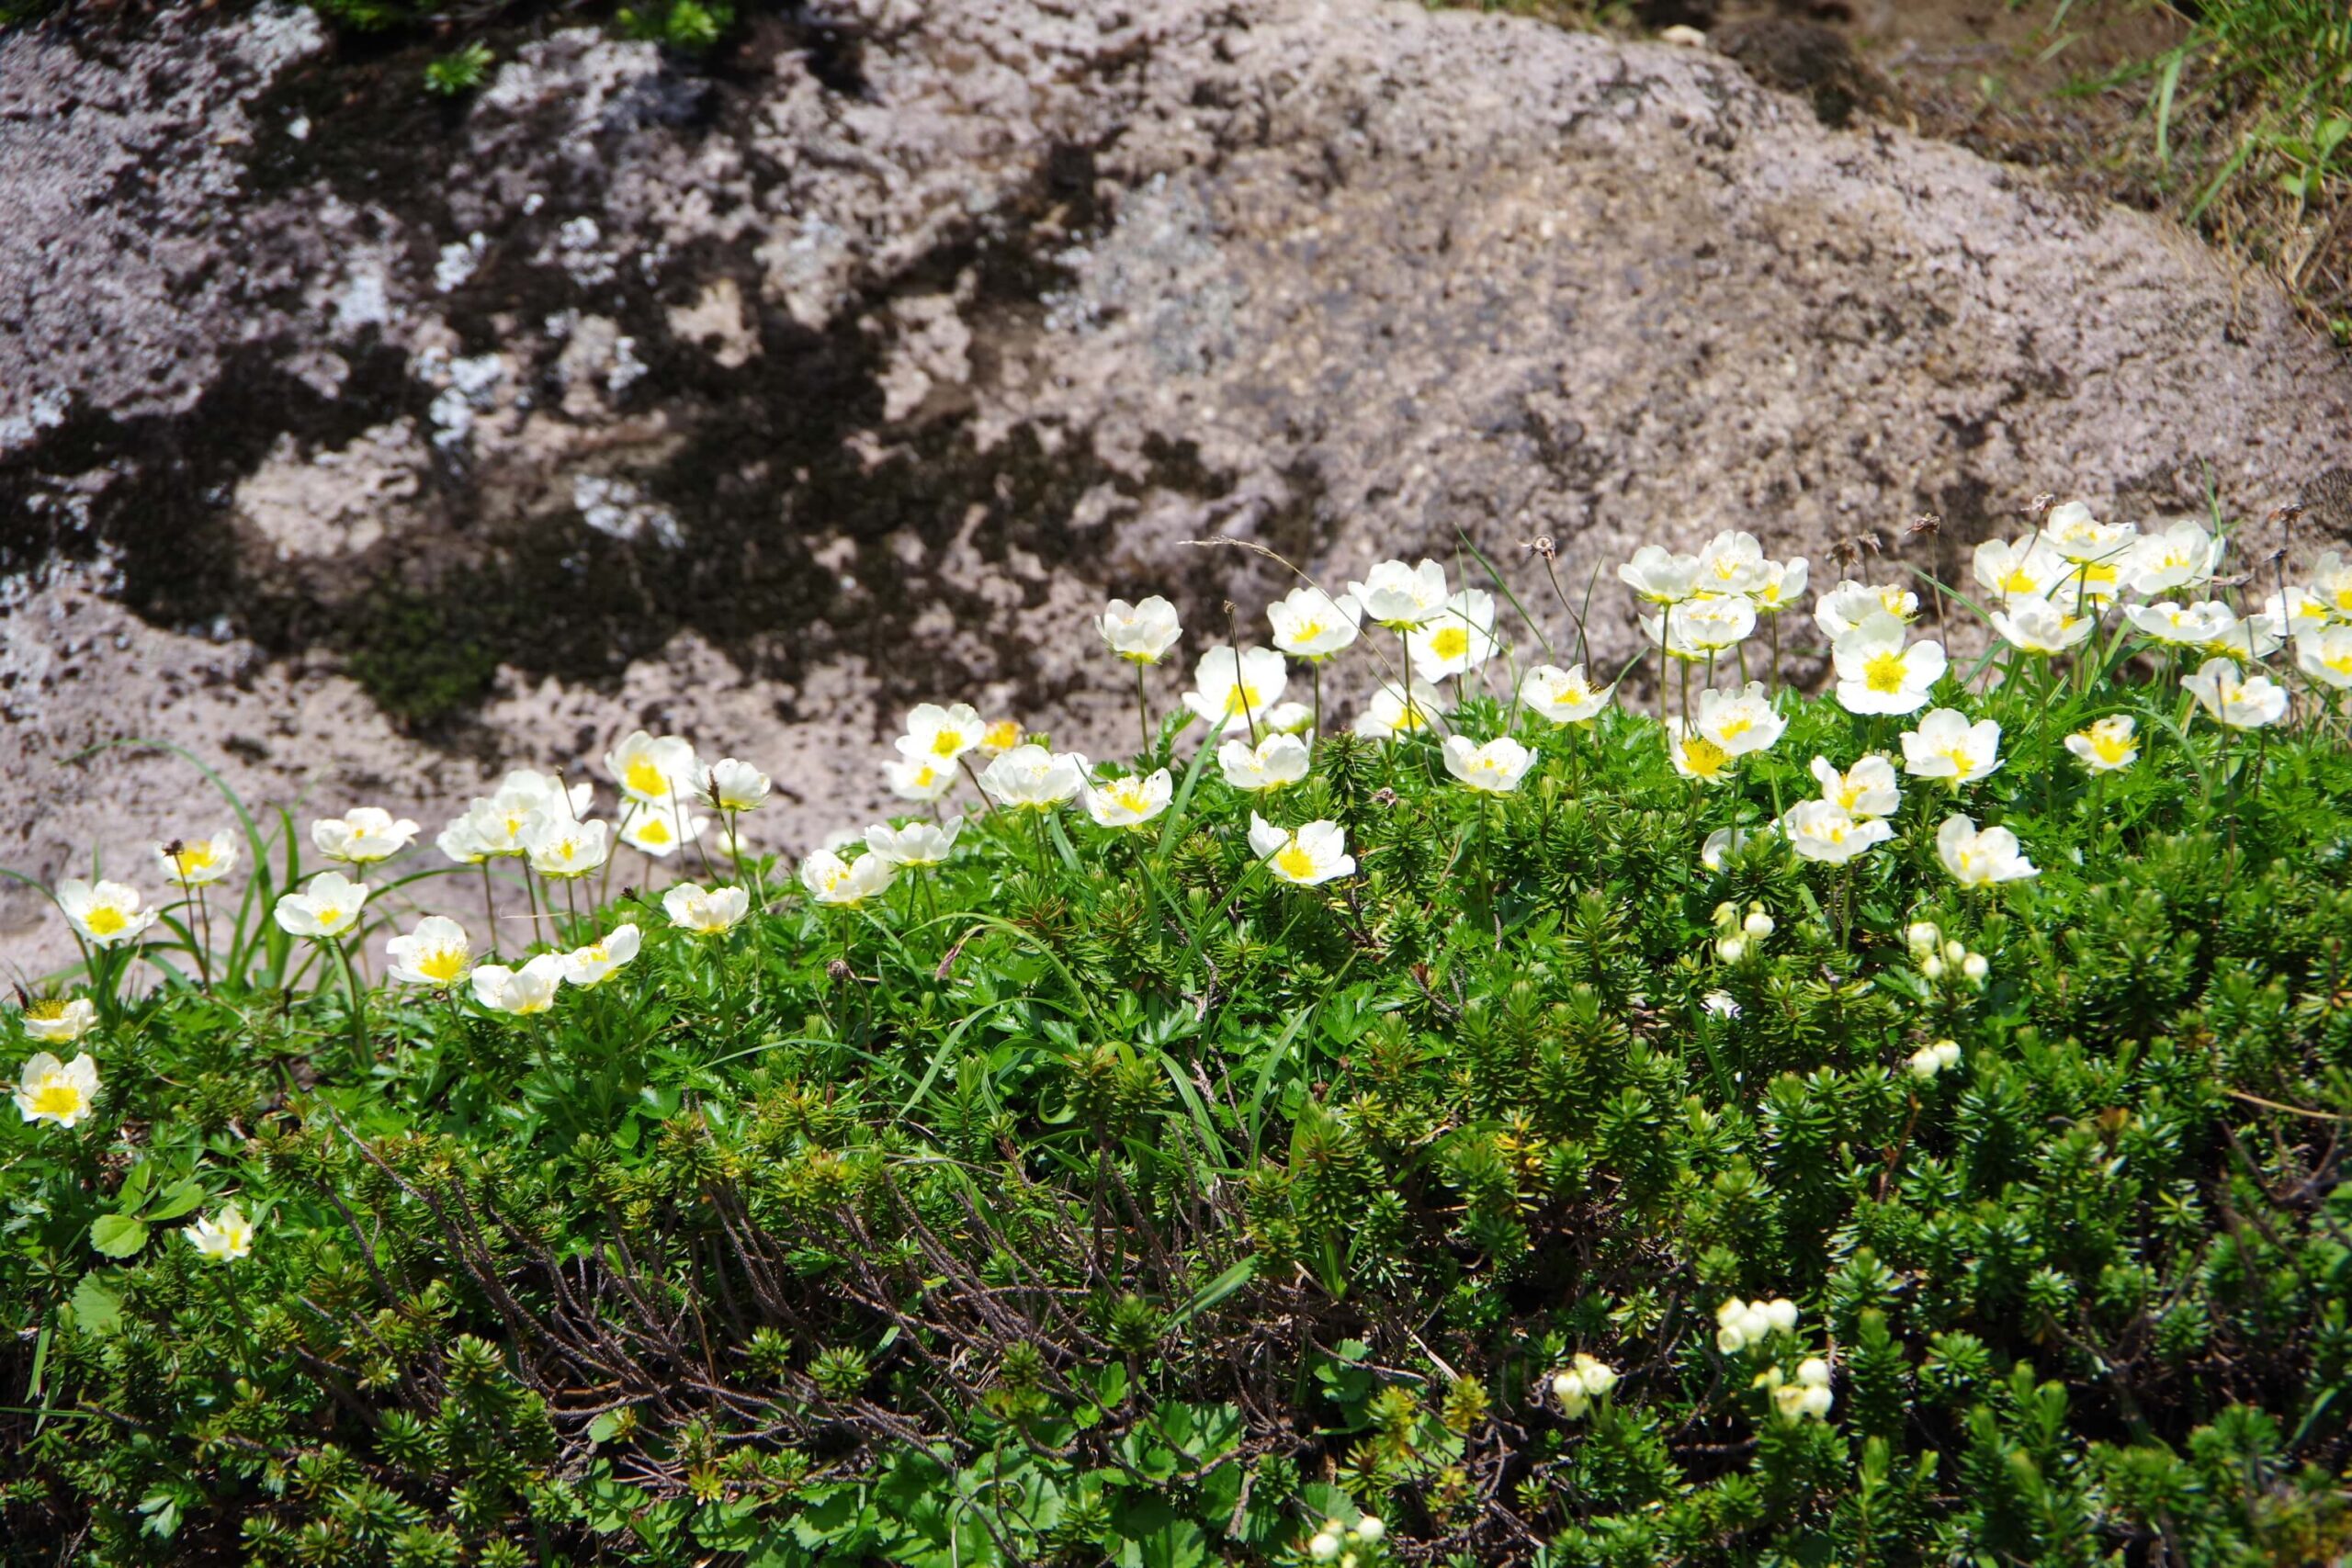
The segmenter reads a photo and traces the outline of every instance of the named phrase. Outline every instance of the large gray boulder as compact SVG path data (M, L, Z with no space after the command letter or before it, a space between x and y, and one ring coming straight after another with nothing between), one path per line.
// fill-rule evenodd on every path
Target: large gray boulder
M67 20L0 39L0 694L17 745L1 761L0 862L35 874L135 863L148 840L220 816L179 757L93 745L137 735L188 747L254 798L447 810L507 761L582 768L619 728L670 726L773 766L790 793L767 841L795 848L876 807L875 749L907 702L963 695L1091 747L1124 741L1128 695L1082 622L1104 592L1174 591L1199 649L1237 600L1245 637L1287 574L1257 554L1191 542L1237 537L1340 581L1384 553L1485 551L1556 635L1566 623L1521 540L1554 535L1571 592L1634 547L1741 526L1825 570L1837 542L1938 512L1945 528L1906 557L1947 570L2042 489L2142 517L2221 505L2256 521L2344 455L2352 370L2301 331L2281 299L2157 220L2056 193L2028 175L1866 122L1838 132L1705 51L1617 43L1521 20L1363 0L819 0L706 69L584 29L517 44L478 96L445 106L418 90L422 52L348 58L308 12L274 5L233 17L170 7L135 37ZM35 897L0 899L0 949L36 972L65 951ZM1634 646L1623 594L1600 592L1592 637L1612 660Z

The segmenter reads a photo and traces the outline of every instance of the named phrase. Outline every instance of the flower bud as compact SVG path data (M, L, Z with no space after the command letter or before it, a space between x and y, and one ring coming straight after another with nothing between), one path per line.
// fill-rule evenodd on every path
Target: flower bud
M1742 929L1749 939L1760 942L1770 935L1776 928L1775 922L1770 916L1759 908L1751 911L1742 923Z
M1738 964L1746 954L1747 945L1743 938L1736 935L1723 938L1716 942L1716 951L1720 959L1725 964Z
M1966 979L1980 986L1984 983L1989 972L1989 963L1982 953L1971 952L1962 961L1962 973Z
M1385 1523L1379 1517L1367 1514L1361 1518L1356 1527L1356 1533L1360 1540L1367 1543L1376 1543L1385 1538Z
M1906 929L1906 942L1915 953L1932 951L1941 939L1940 930L1932 922L1920 921L1913 923Z
M1337 1557L1341 1544L1339 1537L1328 1530L1318 1532L1311 1538L1307 1545L1308 1555L1316 1562L1329 1562Z
M1920 960L1918 966L1922 975L1931 980L1939 979L1945 972L1943 961L1932 953Z
M1962 962L1968 951L1963 943L1956 940L1952 940L1945 942L1942 950L1947 964L1958 964Z
M1799 1308L1788 1298L1776 1298L1763 1308L1772 1328L1782 1333L1792 1332L1800 1319Z

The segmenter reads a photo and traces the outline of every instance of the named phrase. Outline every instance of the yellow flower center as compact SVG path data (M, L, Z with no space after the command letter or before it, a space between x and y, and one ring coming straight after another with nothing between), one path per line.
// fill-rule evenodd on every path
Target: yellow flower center
M338 907L330 905L321 907L316 912L316 919L322 929L332 929L342 921L345 913Z
M1275 863L1283 874L1293 878L1303 878L1313 874L1315 867L1313 857L1295 839L1274 855Z
M1226 716L1245 715L1261 710L1265 705L1260 691L1251 684L1238 683L1229 691L1225 710Z
M669 792L669 782L661 770L648 757L641 755L631 759L625 771L624 783L628 792L642 796L662 796Z
M642 841L653 844L670 843L672 837L671 832L664 822L658 818L650 820L640 829L639 837Z
M61 1019L65 1015L66 1005L63 1000L56 998L43 998L28 1003L23 1010L25 1018L33 1021L51 1021Z
M2131 741L2111 734L2095 734L2091 738L2091 746L2101 761L2111 765L2120 763L2132 750Z
M2006 594L2031 595L2039 590L2039 581L2021 567L2014 567L1998 580L1999 590Z
M1724 740L1730 740L1745 735L1755 728L1754 719L1740 714L1724 719L1717 725L1718 732Z
M467 954L460 949L442 949L427 954L416 964L418 972L436 982L446 983L455 979L464 969Z
M994 750L1010 750L1020 742L1022 731L1018 723L1011 720L1001 720L989 727L986 732L985 745Z
M1440 659L1452 660L1465 657L1470 648L1470 638L1465 627L1456 625L1450 625L1441 628L1432 635L1430 644L1432 653Z
M1910 596L1904 591L1892 589L1883 592L1879 596L1883 606L1887 613L1900 619L1908 619L1913 606L1906 602Z
M1683 761L1689 771L1701 777L1711 779L1719 775L1731 761L1729 754L1721 747L1704 737L1691 737L1683 742Z
M1145 809L1148 804L1139 782L1132 780L1119 780L1111 786L1110 793L1114 802L1126 810L1139 812Z
M33 1089L30 1096L35 1114L61 1118L74 1117L83 1110L85 1103L82 1092L76 1085L62 1078L51 1078Z
M933 754L944 758L952 758L957 755L965 749L961 731L950 728L943 728L935 733L932 747Z
M1865 664L1865 682L1871 691L1881 694L1898 694L1904 686L1906 671L1905 660L1901 654L1894 651L1885 651L1871 657Z
M128 923L127 919L119 909L111 906L99 906L90 909L85 916L85 923L90 933L98 937L111 936L124 930Z
M1966 752L1960 749L1951 749L1942 753L1954 766L1957 774L1965 774L1971 771L1971 761Z

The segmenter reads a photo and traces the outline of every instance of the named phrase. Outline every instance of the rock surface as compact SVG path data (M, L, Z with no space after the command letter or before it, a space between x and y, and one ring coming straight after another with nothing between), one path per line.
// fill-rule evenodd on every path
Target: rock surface
M93 744L141 735L188 747L253 798L447 810L506 761L581 767L639 722L771 763L790 793L765 841L797 849L876 807L875 750L907 702L962 694L1087 746L1120 745L1130 709L1082 618L1104 592L1176 591L1198 651L1237 600L1247 637L1284 571L1202 536L1248 539L1340 581L1383 553L1483 549L1556 636L1566 621L1519 541L1555 535L1571 591L1640 543L1741 526L1824 569L1835 541L1938 512L1946 528L1913 558L1947 571L2035 491L2056 490L2138 518L2199 509L2209 480L2232 514L2259 519L2344 453L2352 369L2302 335L2281 301L2165 226L1864 121L1839 132L1709 52L1568 35L1528 21L1361 0L820 0L704 69L585 29L512 40L491 84L458 106L418 91L422 53L348 57L308 13L271 4L232 18L172 8L134 38L61 22L0 40L0 698L18 745L1 762L0 862L45 879L102 856L148 877L147 841L219 818L188 763ZM68 953L36 896L0 897L0 953L34 974ZM1630 609L1604 589L1592 637L1611 666L1634 647Z

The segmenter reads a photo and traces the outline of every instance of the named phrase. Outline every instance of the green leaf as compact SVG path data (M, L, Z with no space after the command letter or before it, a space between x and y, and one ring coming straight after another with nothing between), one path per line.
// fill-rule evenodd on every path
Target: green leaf
M164 1192L155 1206L145 1213L144 1218L151 1223L159 1224L181 1217L202 1204L208 1196L207 1189L192 1176L181 1181Z
M85 1275L69 1298L75 1325L90 1333L105 1335L119 1331L121 1316L121 1300L119 1292L110 1286L95 1270Z
M142 1221L129 1215L111 1214L101 1216L92 1224L90 1232L92 1246L102 1255L121 1259L133 1256L144 1247L148 1236L148 1227Z
M1169 1320L1169 1327L1174 1328L1218 1303L1250 1282L1254 1278L1258 1259L1253 1256L1231 1266L1204 1286L1174 1312Z

